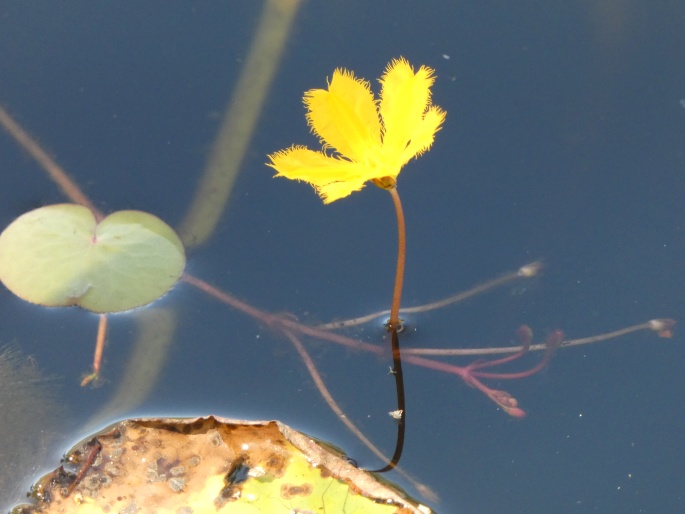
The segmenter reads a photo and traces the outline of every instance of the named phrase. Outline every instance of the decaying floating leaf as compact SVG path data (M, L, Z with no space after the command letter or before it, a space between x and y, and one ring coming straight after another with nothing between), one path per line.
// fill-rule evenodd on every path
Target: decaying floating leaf
M310 438L276 421L248 422L209 417L189 420L177 419L148 419L123 421L114 425L78 446L68 454L67 461L77 462L71 470L62 467L42 479L34 488L35 505L17 507L18 513L69 514L134 513L138 512L179 514L218 513L242 514L271 513L327 514L336 513L357 514L430 514L431 510L410 500L404 493L381 482L373 475L359 469Z
M58 204L39 208L24 214L11 223L0 235L0 280L15 294L26 301L48 306L78 305L90 311L101 313L129 310L149 303L162 296L177 282L185 267L185 253L182 243L171 227L155 216L141 211L119 211L111 214L98 223L92 211L81 205L69 204Z

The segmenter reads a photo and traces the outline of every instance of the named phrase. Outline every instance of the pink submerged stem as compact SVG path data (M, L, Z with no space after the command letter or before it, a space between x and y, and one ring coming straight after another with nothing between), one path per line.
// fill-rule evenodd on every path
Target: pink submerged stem
M531 345L532 335L528 327L521 327L517 333L523 345L519 348L509 347L460 350L449 355L473 355L511 352L509 356L488 361L479 360L467 366L459 366L424 357L417 351L404 351L402 358L403 362L458 376L466 383L482 392L509 415L519 418L525 417L526 413L518 405L518 401L507 392L489 388L479 380L484 378L501 379L525 378L543 369L548 364L556 347L568 347L599 342L647 329L657 332L662 337L670 337L675 321L668 319L654 319L647 322L604 334L578 339L563 341L563 334L560 330L552 333L544 344ZM381 356L388 350L379 345L371 344L323 329L302 324L290 317L270 313L254 307L242 301L199 278L185 273L181 279L209 295L243 313L258 320L268 327L278 332L285 330L342 345L353 349L365 351ZM515 373L490 373L479 370L507 363L519 358L532 350L542 350L544 346L545 354L536 366L526 371Z
M563 341L563 332L558 329L549 335L545 342L546 348L542 359L537 365L530 369L525 371L512 373L496 373L477 371L483 368L501 364L505 362L509 362L524 355L530 346L530 341L522 347L522 350L511 356L493 361L486 361L469 366L472 375L480 378L501 379L516 379L529 377L543 369L549 362L555 350L560 346Z
M405 356L405 360L414 364L458 375L468 385L481 391L511 417L522 418L526 416L526 412L518 406L518 401L508 392L491 388L485 385L480 379L484 378L497 379L515 379L528 377L538 372L548 364L554 351L563 343L563 333L559 330L552 332L545 342L546 348L545 354L539 363L529 370L513 373L500 373L477 371L483 368L496 366L513 361L527 353L532 341L532 332L528 327L524 326L518 330L519 337L523 343L521 349L514 354L503 358L486 361L480 360L463 367L421 358L414 355Z

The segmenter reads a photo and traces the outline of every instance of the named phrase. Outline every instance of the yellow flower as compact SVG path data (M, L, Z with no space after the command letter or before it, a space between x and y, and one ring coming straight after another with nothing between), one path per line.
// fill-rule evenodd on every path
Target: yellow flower
M361 189L368 180L384 188L393 187L402 167L411 159L427 150L433 142L435 134L440 128L446 113L437 106L431 106L430 89L435 79L432 68L421 66L417 73L403 57L389 63L381 80L380 100L376 101L367 81L355 77L351 71L336 68L327 90L317 89L309 90L304 96L308 123L323 145L323 151L313 151L299 145L271 154L268 165L277 171L276 176L309 182L327 204ZM332 148L333 156L325 152Z

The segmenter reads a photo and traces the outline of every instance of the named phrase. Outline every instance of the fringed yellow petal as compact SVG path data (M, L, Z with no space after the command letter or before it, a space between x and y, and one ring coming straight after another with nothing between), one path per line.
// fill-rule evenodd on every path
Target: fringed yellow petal
M414 131L410 137L410 142L402 152L401 165L403 165L410 160L428 150L432 144L436 133L440 130L446 116L446 112L436 106L429 108L421 122L416 126Z
M423 119L425 113L430 104L430 88L434 82L434 70L423 65L415 74L412 66L403 58L391 61L380 81L382 85L380 105L380 112L384 127L383 144L389 151L403 152Z
M308 110L307 119L314 132L319 136L326 147L332 147L339 153L353 160L362 161L369 146L379 146L381 142L381 126L373 95L367 82L354 76L353 73L339 68L333 74L328 90L314 89L305 93L304 101Z
M360 164L343 159L329 156L321 152L316 152L303 147L294 147L270 155L271 163L266 164L277 171L276 176L280 176L295 180L301 180L307 182L313 186L326 203L342 198L362 188L364 183L369 179L364 167Z
M334 201L348 196L352 193L360 190L364 187L366 180L360 179L353 181L347 181L333 182L324 186L316 187L317 193L322 197L324 204L328 204Z
M306 181L315 186L322 186L334 181L354 180L360 178L359 165L348 160L329 156L322 152L313 151L304 147L295 146L288 149L270 155L271 163L266 164L277 171L277 176L282 176L290 179Z

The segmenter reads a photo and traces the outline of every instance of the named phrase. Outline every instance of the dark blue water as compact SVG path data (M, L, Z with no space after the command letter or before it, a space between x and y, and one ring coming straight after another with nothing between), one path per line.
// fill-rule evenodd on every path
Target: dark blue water
M685 177L685 70L683 63L685 8L678 2L598 2L558 3L352 2L303 2L227 210L210 243L189 253L188 271L256 306L313 323L354 316L389 307L394 268L395 220L388 194L374 187L325 207L307 185L271 178L265 154L296 144L317 145L306 124L300 97L307 88L324 87L335 67L346 67L374 83L390 60L401 55L437 70L433 101L447 111L447 120L430 152L405 167L398 182L407 217L408 253L404 305L432 301L540 258L547 265L541 278L496 291L446 310L416 316L402 342L410 347L509 345L519 324L530 324L539 339L555 328L577 338L659 318L683 318L685 279ZM249 46L262 6L256 1L221 4L51 4L7 3L0 7L0 101L48 150L104 211L134 208L154 213L173 225L182 220ZM682 444L684 376L682 334L668 340L643 332L609 343L560 351L549 368L526 380L489 384L513 393L530 415L514 421L456 377L406 365L408 425L403 468L441 496L434 509L446 513L676 513L685 510L685 450ZM365 467L379 464L327 409L290 344L253 320L182 284L159 304L174 310L178 325L162 376L145 403L126 415L214 415L278 420L342 446ZM82 433L82 426L115 392L133 346L136 322L125 314L112 317L102 388L79 389L79 377L90 368L97 318L77 309L48 310L22 302L3 289L0 305L0 343L13 343L59 384L55 401L66 414L51 430L49 468ZM350 417L389 454L394 444L394 426L386 413L395 408L388 361L319 341L307 345L331 390ZM4 135L0 139L0 224L4 226L25 210L66 200L29 157ZM377 324L347 334L371 342L383 340L382 327Z

